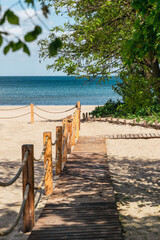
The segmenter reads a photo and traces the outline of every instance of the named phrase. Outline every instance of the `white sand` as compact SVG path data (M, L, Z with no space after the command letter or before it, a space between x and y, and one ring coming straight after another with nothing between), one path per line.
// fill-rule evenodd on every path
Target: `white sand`
M110 169L115 189L118 207L124 228L125 239L129 240L134 239L156 240L160 239L160 232L159 234L160 225L160 149L159 145L160 139L135 139L131 140L107 140L107 150ZM30 115L21 118L10 120L0 120L0 132L1 136L0 153L0 181L9 179L14 176L21 162L21 146L24 144L34 144L35 157L38 158L41 152L43 145L43 132L48 131L52 131L52 139L55 140L55 127L61 125L61 122L49 122L36 117L34 124L30 125ZM20 178L12 186L4 188L0 187L0 228L9 226L14 220L19 210L22 199L22 184ZM160 132L160 130L156 130L142 127L118 125L102 122L87 122L81 124L80 136L94 136L112 134L143 133ZM28 234L22 234L22 220L12 233L5 237L0 237L0 240L27 240ZM25 109L4 112L0 111L0 117L21 115L30 111L29 107ZM43 170L43 163L35 162L35 186L40 181ZM36 218L42 209L47 199L44 194L44 189L42 189L42 195L36 210ZM35 108L36 112L46 118L55 119L59 119L65 115L59 114L55 115L43 112ZM51 111L60 111L69 108L73 106L41 106L41 108ZM82 106L82 113L91 111L95 106ZM0 109L5 108L12 108L8 106L6 107L0 107ZM53 156L56 153L53 147ZM66 112L65 116L70 115ZM36 201L39 194L37 193Z

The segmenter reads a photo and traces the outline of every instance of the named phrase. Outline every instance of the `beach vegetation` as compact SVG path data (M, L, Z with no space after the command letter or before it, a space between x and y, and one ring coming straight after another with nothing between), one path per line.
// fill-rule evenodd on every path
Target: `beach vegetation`
M125 0L127 1L117 0L112 1L104 0L99 1L87 0L72 1L70 0L49 0L50 5L54 6L56 14L60 14L67 17L64 26L56 26L52 28L49 37L40 42L40 57L44 59L47 58L53 58L53 63L47 66L48 69L53 69L53 71L62 71L69 75L80 75L94 81L99 76L99 81L110 81L112 75L119 76L122 82L117 81L117 86L113 87L115 92L122 96L123 104L123 109L128 112L133 114L138 113L144 109L148 112L152 105L160 101L160 69L159 65L160 57L160 23L159 19L160 13L160 0ZM54 49L50 47L51 43L57 39L57 33L62 44Z
M145 120L146 120L147 123L151 123L156 122L154 121L160 122L160 106L158 101L154 100L153 101L151 105L147 107L146 106L142 106L137 109L137 110L130 108L128 109L123 102L119 100L115 101L114 101L110 99L102 106L99 106L94 109L90 114L90 115L98 117L109 117L125 119L136 119L137 123L138 122Z

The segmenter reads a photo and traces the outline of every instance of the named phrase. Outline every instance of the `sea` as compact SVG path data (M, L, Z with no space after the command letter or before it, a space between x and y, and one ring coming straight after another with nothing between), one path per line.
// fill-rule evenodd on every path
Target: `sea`
M74 76L0 76L0 105L27 105L31 103L38 105L75 105L77 101L81 101L81 105L102 105L106 103L109 99L116 100L121 98L112 90L112 86L116 84L117 78L113 77L109 82L107 81L101 84L97 84L98 79L92 82L88 82L86 78L80 79Z

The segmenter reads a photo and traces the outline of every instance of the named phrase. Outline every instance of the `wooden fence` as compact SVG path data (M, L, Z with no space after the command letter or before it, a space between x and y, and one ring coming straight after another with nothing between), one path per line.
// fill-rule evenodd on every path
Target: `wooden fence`
M56 138L53 144L52 139L52 132L43 132L43 148L40 159L34 159L34 146L26 144L22 146L22 164L15 177L7 183L0 182L0 186L3 187L9 186L17 180L22 171L23 198L24 197L18 216L14 224L10 228L5 231L0 231L0 236L8 235L15 227L19 223L20 218L23 211L23 220L24 232L28 232L31 231L35 223L35 218L34 195L34 190L40 189L44 182L45 185L45 194L48 195L52 194L53 190L52 161L52 147L55 146L56 151L55 153L56 165L55 167L56 175L60 175L60 174L67 159L68 154L70 154L75 144L79 137L80 123L80 117L81 109L80 102L77 102L77 110L71 115L62 120L62 126L56 126ZM41 161L44 155L44 173L41 182L38 187L34 187L34 161ZM31 121L33 118L33 114L31 114ZM31 109L33 109L33 105L31 105Z

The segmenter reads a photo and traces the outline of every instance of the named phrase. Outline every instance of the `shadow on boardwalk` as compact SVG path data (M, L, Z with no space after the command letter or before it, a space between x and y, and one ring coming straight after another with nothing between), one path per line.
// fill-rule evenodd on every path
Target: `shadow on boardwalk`
M73 152L67 162L54 190L47 203L28 240L41 239L104 239L110 240L115 239L119 240L122 239L121 228L116 207L112 183L109 173L107 163L105 141L104 139L84 138L80 138Z

